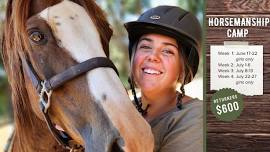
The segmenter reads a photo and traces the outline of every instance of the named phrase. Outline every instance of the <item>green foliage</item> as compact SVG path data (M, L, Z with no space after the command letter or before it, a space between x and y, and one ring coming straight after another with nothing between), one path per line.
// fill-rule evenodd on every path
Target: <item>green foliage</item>
M140 14L142 12L142 8L145 7L150 7L150 1L148 0L126 0L123 6L122 6L124 9L126 13L135 14Z
M7 117L9 112L10 112L8 106L9 108L9 100L8 85L7 78L4 76L0 76L0 120L3 117Z
M8 108L8 94L6 89L4 89L8 87L6 83L5 85L6 79L5 81L1 80L0 84L0 88L2 88L0 91L0 117L6 115L7 115L8 111L9 113L7 106Z
M188 3L189 10L195 14L199 13L197 12L202 12L204 5L203 6L203 1L201 0L189 0Z
M8 109L9 103L8 84L7 80L6 75L4 75L3 65L2 60L2 58L0 58L0 118L7 116L8 112L9 112ZM2 36L3 22L6 3L6 0L1 0L0 3L0 40L2 43ZM2 52L2 48L0 46L0 53Z
M125 1L125 2L123 6L124 10L127 12L134 14L138 12L138 8L140 10L142 6L140 1L136 0L129 0Z

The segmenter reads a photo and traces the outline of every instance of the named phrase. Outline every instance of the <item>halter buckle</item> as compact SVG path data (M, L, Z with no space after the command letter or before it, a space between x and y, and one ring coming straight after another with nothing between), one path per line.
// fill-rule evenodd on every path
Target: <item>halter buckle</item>
M41 108L44 113L47 113L48 108L50 107L51 101L52 90L48 90L46 89L46 85L44 85L48 82L46 81L42 81L41 84L42 87L39 95L40 99L40 104Z
M70 147L70 152L82 152L84 150L83 146L82 146L78 144L73 140L70 140L68 143L68 144L71 148Z

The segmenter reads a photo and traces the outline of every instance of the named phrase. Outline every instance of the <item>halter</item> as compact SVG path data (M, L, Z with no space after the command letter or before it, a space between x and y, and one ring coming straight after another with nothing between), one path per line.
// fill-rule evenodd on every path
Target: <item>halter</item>
M48 114L48 111L50 107L51 101L51 96L53 91L67 82L87 72L97 68L104 67L112 68L119 76L117 69L111 60L105 57L97 57L89 59L83 62L76 65L72 66L64 71L46 80L41 80L37 75L31 63L28 62L25 58L21 57L23 67L26 73L29 77L30 78L33 85L37 91L39 95L40 100L39 98L40 110L41 110L46 122L47 126L51 133L58 143L71 152L78 152L83 150L84 149L82 145L78 145L68 134L55 128Z

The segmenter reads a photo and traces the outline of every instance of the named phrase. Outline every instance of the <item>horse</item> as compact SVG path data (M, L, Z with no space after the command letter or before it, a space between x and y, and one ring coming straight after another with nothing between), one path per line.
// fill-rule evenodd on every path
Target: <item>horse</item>
M112 35L112 31L104 13L94 1L90 0L8 0L4 30L2 58L12 93L12 103L14 114L14 133L10 150L14 152L34 152L38 151L47 152L81 151L90 152L114 152L118 151L133 152L152 152L154 144L151 128L133 105L117 74L117 70L113 64L108 58L109 54L109 41Z

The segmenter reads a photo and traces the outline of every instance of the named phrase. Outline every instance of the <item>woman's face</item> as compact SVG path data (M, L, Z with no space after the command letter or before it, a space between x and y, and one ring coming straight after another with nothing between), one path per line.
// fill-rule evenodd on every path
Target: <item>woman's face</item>
M180 66L181 63L178 48L179 47L175 39L164 35L156 34L144 34L139 40L133 62L133 75L136 83L141 89L143 93L152 92L158 92L165 91L168 89L173 89L175 90L179 76L181 71Z

